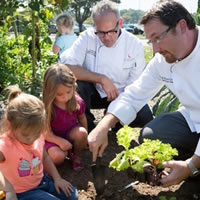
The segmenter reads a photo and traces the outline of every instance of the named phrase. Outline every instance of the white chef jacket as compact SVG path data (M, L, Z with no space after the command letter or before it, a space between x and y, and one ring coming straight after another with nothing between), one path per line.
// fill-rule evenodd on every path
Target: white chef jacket
M144 51L143 46L141 42L137 37L121 28L121 33L119 37L115 43L112 47L107 47L100 41L99 37L95 35L93 27L91 29L84 31L74 43L71 48L62 53L60 58L60 62L64 64L74 65L78 65L84 67L89 70L97 73L106 75L113 83L118 90L119 94L123 91L125 87L137 79L144 69L145 68ZM107 97L100 84L96 84L96 88L102 98Z
M118 98L111 103L108 108L108 112L111 113L121 120L121 123L128 124L134 120L138 111L161 89L163 85L166 85L178 98L182 106L179 110L182 114L186 120L192 132L200 133L200 36L199 31L198 36L198 40L196 45L191 54L184 59L178 62L171 64L167 63L162 55L158 53L155 56L148 65L140 77L132 84L126 88L124 93L120 94L119 98ZM200 141L196 149L196 154L200 156Z

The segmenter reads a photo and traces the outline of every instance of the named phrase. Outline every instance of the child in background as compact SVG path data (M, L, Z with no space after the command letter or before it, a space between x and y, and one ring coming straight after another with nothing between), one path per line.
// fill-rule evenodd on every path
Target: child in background
M67 49L71 47L73 43L77 38L77 37L73 32L73 20L71 16L67 14L62 14L57 17L56 22L58 33L58 38L57 36L53 46L53 53L57 54L58 52L59 56Z
M77 200L77 190L68 182L60 177L56 168L44 148L44 133L46 121L46 117L44 105L38 98L28 94L22 93L19 88L14 86L9 88L10 91L8 99L8 103L5 114L4 125L4 133L0 135L0 189L6 192L6 200L41 200L45 199L52 200ZM48 175L44 174L45 171Z
M46 109L47 115L47 123L49 126L48 134L46 135L46 139L45 146L50 156L55 164L61 164L69 153L68 157L73 161L72 169L77 170L83 168L83 165L80 160L80 153L86 148L87 144L87 120L85 114L85 105L84 101L80 98L76 92L77 85L75 77L71 70L67 66L63 64L54 64L49 67L45 73L44 77L43 94L43 101Z

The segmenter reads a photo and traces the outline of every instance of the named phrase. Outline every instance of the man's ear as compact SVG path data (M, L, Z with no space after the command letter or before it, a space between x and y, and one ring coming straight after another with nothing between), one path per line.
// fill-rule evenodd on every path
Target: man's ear
M122 28L123 24L123 19L121 18L120 17L119 22L120 28Z
M183 19L182 19L178 22L181 32L184 33L186 32L187 24L187 22Z

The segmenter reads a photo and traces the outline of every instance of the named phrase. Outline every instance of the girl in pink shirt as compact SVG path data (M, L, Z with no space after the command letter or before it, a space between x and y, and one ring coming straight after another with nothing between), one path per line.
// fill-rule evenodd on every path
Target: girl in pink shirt
M68 157L72 159L73 163L72 167L76 170L83 168L83 165L80 160L80 153L86 148L87 142L87 120L85 114L85 105L84 101L80 98L76 92L76 88L77 86L75 77L71 70L67 66L63 64L54 64L48 68L44 75L43 94L43 101L46 109L47 115L48 132L45 139L46 139L45 146L50 156L55 164L59 164L63 162L68 153Z
M60 177L55 166L44 149L44 138L43 133L45 128L46 116L44 105L38 98L28 94L22 93L18 87L14 86L8 88L10 91L8 99L8 104L5 113L4 128L3 134L0 135L0 190L4 190L6 194L6 200L40 200L44 199L53 200L59 199L66 200L77 200L77 190L68 182ZM44 170L48 175L44 174Z

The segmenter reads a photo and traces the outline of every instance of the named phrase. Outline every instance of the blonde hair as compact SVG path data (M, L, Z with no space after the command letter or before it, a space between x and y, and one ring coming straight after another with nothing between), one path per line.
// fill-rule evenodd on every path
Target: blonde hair
M66 13L67 14L60 14L56 19L56 24L58 25L65 26L71 33L73 30L73 26L74 24L73 19L70 15Z
M34 136L38 135L38 137L40 136L45 127L45 123L46 117L45 110L43 102L36 97L32 95L28 94L22 92L20 88L16 86L10 86L5 89L9 91L8 100L8 104L6 108L4 116L4 120L8 120L10 125L8 126L10 127L4 127L11 130L10 131L14 133L16 129L20 130L20 133L24 136L34 135Z
M57 87L61 84L67 87L72 88L73 88L73 95L71 99L66 103L66 110L71 113L79 109L80 107L76 100L76 94L77 96L76 90L77 86L76 81L76 79L73 73L67 66L68 65L60 64L52 64L46 71L44 76L43 89L43 100L45 107L47 115L47 123L50 128L50 123L51 121L55 116L53 108L53 103L56 96L56 91Z

